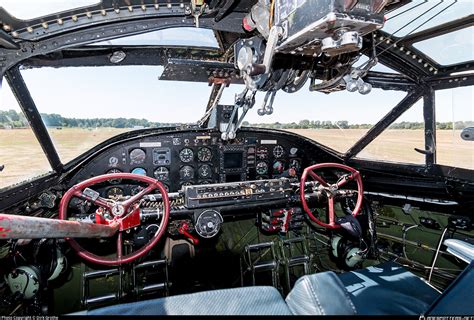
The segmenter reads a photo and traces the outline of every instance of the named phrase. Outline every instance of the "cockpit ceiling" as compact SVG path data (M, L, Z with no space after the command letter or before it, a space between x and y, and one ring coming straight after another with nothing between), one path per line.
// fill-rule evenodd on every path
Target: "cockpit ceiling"
M0 4L6 10L14 17L21 20L29 20L53 14L76 9L80 9L89 6L100 4L101 0L77 0L73 1L67 0L2 0Z
M421 51L441 65L451 65L461 63L472 60L474 60L474 27L469 27L422 41L414 43L415 48Z
M466 17L474 14L474 3L470 0L427 1L423 0L413 0L408 4L398 8L386 14L386 24L382 30L390 34L399 38L410 35L415 36L425 30Z
M415 0L410 3L387 13L386 17L387 21L382 31L387 33L395 42L394 46L402 47L403 44L414 48L441 66L445 66L463 63L474 60L474 32L472 27L474 14L474 3L468 0L433 1ZM410 55L409 51L405 49L406 54ZM437 32L432 31L437 28Z

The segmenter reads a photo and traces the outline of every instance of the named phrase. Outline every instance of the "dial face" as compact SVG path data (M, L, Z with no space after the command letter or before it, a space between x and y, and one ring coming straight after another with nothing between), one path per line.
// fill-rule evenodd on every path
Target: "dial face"
M106 172L106 174L119 173L123 172L122 171L118 169L114 169L116 168L112 169L111 169ZM118 184L123 180L121 179L113 179L108 181L110 182L108 183L114 184Z
M284 150L282 146L280 145L278 145L273 148L273 154L275 158L281 158L284 154Z
M296 155L298 151L298 148L294 147L293 146L290 150L290 154L292 155Z
M212 176L212 170L210 166L206 164L202 165L201 165L198 170L198 174L200 178L208 178Z
M264 159L268 158L268 149L265 147L258 147L256 151L257 158L260 159Z
M190 182L184 182L179 185L182 187L186 186L190 186L193 184Z
M212 157L212 153L211 149L207 148L208 147L203 147L198 150L197 156L199 161L204 162L208 162L210 161Z
M179 170L181 180L189 180L194 178L194 168L190 166L184 166Z
M273 164L273 174L282 174L284 170L284 163L281 161L275 161Z
M214 236L219 232L223 219L219 212L214 210L207 210L201 213L196 222L195 229L198 234L199 235L204 238L210 238Z
M159 167L154 171L154 175L157 180L161 181L168 180L169 176L169 172L168 168L164 167Z
M256 164L256 171L258 175L263 175L267 174L268 170L268 164L265 162L261 161Z
M291 159L293 160L290 160L289 166L290 168L294 168L297 172L299 172L301 168L301 165L300 160L295 159Z
M124 193L122 189L117 187L112 187L114 188L109 189L106 194L108 199L114 199L123 196Z
M134 168L131 173L135 174L142 175L146 176L147 174L146 170L143 168L137 167L139 168Z
M131 151L129 155L130 155L130 164L132 165L136 164L140 164L144 163L146 158L146 154L144 150L137 148Z
M179 154L179 157L181 161L187 163L192 161L194 156L194 153L192 149L188 148L185 148L181 150Z
M119 159L117 157L113 156L109 158L109 166L113 167L117 165L119 161Z

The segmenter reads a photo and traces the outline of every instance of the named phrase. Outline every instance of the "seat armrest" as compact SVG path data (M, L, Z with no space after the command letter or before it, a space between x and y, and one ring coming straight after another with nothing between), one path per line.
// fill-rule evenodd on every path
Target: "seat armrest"
M471 263L474 259L474 245L468 243L464 241L456 239L448 239L444 241L444 244L447 248L447 252L448 252L467 263Z

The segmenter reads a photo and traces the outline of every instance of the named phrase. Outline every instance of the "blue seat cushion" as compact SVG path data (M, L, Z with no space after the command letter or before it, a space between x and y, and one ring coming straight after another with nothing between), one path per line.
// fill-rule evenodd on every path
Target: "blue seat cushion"
M454 281L450 285L436 301L432 305L425 315L434 316L445 316L454 314L458 316L469 316L474 314L474 289L472 288L474 283L474 261L472 261Z
M417 276L395 263L388 262L383 264L341 274L339 276L357 310L358 314L371 315L419 315L425 313L440 294L433 288Z
M301 277L297 282L286 298L286 302L293 314L298 315L353 315L357 313L355 305L352 302L341 281L334 272L324 272Z
M280 293L273 287L256 286L258 287L248 287L208 291L174 296L111 306L88 311L84 311L75 314L80 315L170 315L292 315Z

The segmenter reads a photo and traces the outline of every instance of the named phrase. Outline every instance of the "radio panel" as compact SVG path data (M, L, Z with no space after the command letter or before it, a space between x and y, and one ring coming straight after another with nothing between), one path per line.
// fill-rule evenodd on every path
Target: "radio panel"
M244 200L247 202L258 201L267 201L287 198L290 196L291 186L288 179L283 178L281 179L275 179L248 181L228 183L201 185L194 185L184 187L186 205L189 209L220 205L227 205L234 204L239 201Z

